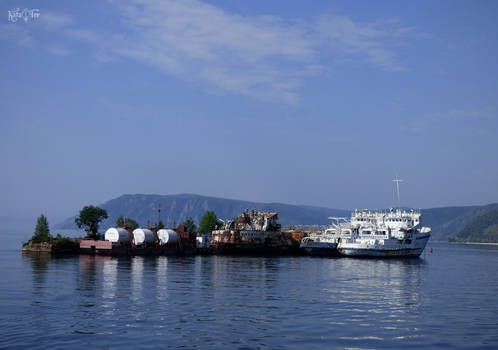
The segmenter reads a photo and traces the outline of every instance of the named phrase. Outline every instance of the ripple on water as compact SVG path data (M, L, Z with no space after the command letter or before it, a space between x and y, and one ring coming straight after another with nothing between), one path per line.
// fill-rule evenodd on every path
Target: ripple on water
M209 257L172 258L168 257L123 259L83 256L64 259L38 258L12 254L9 269L4 270L8 283L0 295L0 348L94 348L123 349L139 348L266 349L338 348L342 349L401 348L498 348L498 278L493 268L498 262L498 249L477 255L474 247L468 253L465 247L457 249L443 245L425 259L402 260L295 258Z

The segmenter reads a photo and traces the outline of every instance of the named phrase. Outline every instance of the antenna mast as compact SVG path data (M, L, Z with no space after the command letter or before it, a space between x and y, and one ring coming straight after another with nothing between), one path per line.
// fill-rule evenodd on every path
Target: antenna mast
M404 181L400 179L398 179L398 178L397 174L394 180L391 180L396 183L397 194L398 204L398 208L400 205L400 200L399 183Z

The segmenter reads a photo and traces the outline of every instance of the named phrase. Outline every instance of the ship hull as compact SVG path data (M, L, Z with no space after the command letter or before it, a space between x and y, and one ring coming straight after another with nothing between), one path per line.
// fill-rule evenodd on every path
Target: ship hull
M420 256L423 251L423 248L416 248L412 249L408 248L404 249L387 249L347 248L339 248L338 251L341 255L352 257L374 257L397 258L415 258Z
M337 243L314 242L306 244L301 244L300 248L308 255L317 256L338 256L340 255L337 248Z
M430 236L427 235L416 238L413 244L408 245L396 246L391 245L385 246L380 245L378 246L367 246L361 243L353 243L339 244L338 250L341 255L352 257L374 257L397 258L414 258L419 257L425 248Z

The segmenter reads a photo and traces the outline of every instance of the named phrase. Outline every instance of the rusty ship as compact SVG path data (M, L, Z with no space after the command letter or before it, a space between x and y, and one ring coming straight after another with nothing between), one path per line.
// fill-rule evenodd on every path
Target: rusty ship
M299 246L302 235L294 231L282 231L282 227L278 221L278 213L274 212L264 212L252 210L252 211L247 210L234 219L225 221L224 225L219 229L212 231L211 237L209 245L214 254L270 255L297 255L301 254Z

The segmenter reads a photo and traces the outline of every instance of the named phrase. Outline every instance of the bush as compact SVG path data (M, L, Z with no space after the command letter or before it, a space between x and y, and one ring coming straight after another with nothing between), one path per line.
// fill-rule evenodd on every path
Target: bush
M79 243L73 239L71 239L67 237L63 237L62 238L60 234L57 234L56 238L53 239L51 243L52 243L52 250L62 250L75 249L79 248Z

